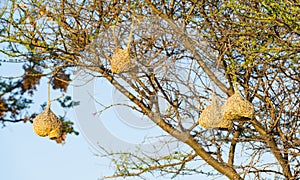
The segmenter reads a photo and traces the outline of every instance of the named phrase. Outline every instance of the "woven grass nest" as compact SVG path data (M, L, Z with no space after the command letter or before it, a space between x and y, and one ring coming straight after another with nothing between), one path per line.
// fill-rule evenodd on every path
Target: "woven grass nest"
M50 106L47 106L47 107L44 112L40 113L42 114L37 115L33 121L33 126L34 132L38 135L43 137L47 136L51 139L57 139L61 137L62 133L62 121L51 111Z
M133 64L131 62L130 52L129 48L124 49L120 48L117 48L112 56L110 60L111 71L116 74L123 73L121 72L129 71L133 66Z
M233 121L239 121L247 119L252 119L254 116L254 107L252 103L244 99L243 98L238 91L228 98L224 104L225 105L221 105L218 100L213 97L212 102L211 104L207 106L205 110L203 110L198 120L199 124L203 127L207 129L219 128L224 129L231 129L233 125Z
M206 109L202 111L202 112L198 120L199 124L203 127L207 129L221 128L222 129L231 129L233 124L233 122L231 121L227 121L222 118L222 114L223 114L221 105L219 108L220 112L219 110L217 113L211 103L211 105L208 105Z
M254 105L250 102L242 97L239 92L235 92L233 95L228 98L224 105L224 110L223 119L227 121L232 121L236 120L237 121L245 119L252 119L254 116Z

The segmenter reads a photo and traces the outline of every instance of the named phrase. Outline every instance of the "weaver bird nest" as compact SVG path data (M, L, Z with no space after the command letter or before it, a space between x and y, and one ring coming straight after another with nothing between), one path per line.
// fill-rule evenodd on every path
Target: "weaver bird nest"
M38 135L43 137L47 136L51 139L57 139L61 137L62 133L62 127L63 125L61 120L51 111L50 106L48 106L45 111L38 115L37 115L33 121L33 126L34 132Z
M206 109L202 111L201 115L200 116L198 121L201 126L207 129L219 128L223 129L231 129L233 123L231 122L233 121L224 121L222 118L222 109L216 110L216 108L211 105L208 105Z
M252 119L254 116L254 108L253 104L246 100L242 98L242 97L239 92L235 92L234 95L230 96L223 105L220 102L220 101L215 95L213 96L211 104L207 106L208 107L204 110L203 110L198 120L199 124L203 127L207 129L219 128L224 129L231 129L233 125L233 121L238 121Z
M109 60L110 61L111 71L116 74L122 73L123 72L128 71L133 67L133 63L131 61L130 52L129 48L124 49L118 48L117 48L112 56Z
M247 119L252 119L254 116L254 107L252 103L245 99L240 95L241 94L237 92L232 95L232 96L228 98L224 105L224 110L223 119L227 121L231 121L235 120L237 121Z

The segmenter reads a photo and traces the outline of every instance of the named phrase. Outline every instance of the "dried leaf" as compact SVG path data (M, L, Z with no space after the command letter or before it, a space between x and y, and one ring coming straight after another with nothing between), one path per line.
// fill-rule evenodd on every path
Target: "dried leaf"
M33 67L28 67L24 66L23 68L25 72L24 76L23 77L23 84L22 82L23 88L23 92L27 91L28 90L36 89L36 85L38 85L42 76L42 72L38 70Z
M66 74L65 72L59 72L61 73L57 73L53 78L51 83L54 90L55 89L59 89L65 92L67 91L67 88L69 84L70 78L70 74Z

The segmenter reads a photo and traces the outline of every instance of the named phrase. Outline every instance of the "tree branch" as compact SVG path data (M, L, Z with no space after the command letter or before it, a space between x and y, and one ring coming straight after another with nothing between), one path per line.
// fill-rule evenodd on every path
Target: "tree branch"
M169 24L178 35L184 43L184 44L188 50L189 48L200 66L203 70L209 77L221 90L229 95L231 95L233 94L232 90L226 87L215 75L206 64L206 63L201 60L202 59L200 55L199 55L194 47L191 42L193 42L191 40L185 32L181 29L165 14L164 14L157 9L149 0L146 0L146 1L149 5L153 11L153 12L157 14L162 18L168 22Z
M115 80L111 74L109 74L107 70L103 67L94 68L90 67L91 70L101 73L110 83L124 95L134 103L141 108L144 113L155 123L166 132L177 139L187 144L205 161L221 173L225 175L231 179L241 179L241 178L237 172L231 167L224 163L221 163L214 158L210 153L206 152L204 148L200 146L198 142L187 132L182 132L176 129L162 119L159 113L153 113L150 108L146 106L143 102L139 101L135 96L128 91Z
M292 177L292 176L289 164L288 165L288 161L285 160L280 152L280 150L277 146L276 143L270 134L268 134L261 124L256 120L254 119L250 121L254 127L260 134L262 137L266 142L270 148L272 153L273 153L275 157L278 161L282 168L284 173L284 175L287 179L291 179Z
M232 167L233 167L234 163L234 159L235 153L236 145L238 141L237 140L240 135L242 131L242 126L241 124L239 128L238 126L238 130L235 131L233 135L232 141L230 147L229 155L228 160L228 165Z

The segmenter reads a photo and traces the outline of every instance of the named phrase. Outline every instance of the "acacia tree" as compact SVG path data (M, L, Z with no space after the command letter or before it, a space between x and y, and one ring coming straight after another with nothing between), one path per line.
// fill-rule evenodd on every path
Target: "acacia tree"
M9 122L32 121L35 115L24 116L27 106L31 103L30 98L23 97L24 92L34 95L34 90L42 77L49 79L53 88L65 91L71 81L73 68L79 67L93 72L97 78L105 78L130 101L128 107L148 117L165 132L185 144L190 150L185 152L175 151L163 157L140 156L132 152L122 153L107 152L107 156L112 156L116 171L111 177L141 176L158 170L161 174L174 176L202 173L217 175L201 171L201 165L207 165L231 179L261 179L268 176L289 179L298 179L300 170L299 147L299 125L300 107L299 94L300 68L299 64L300 50L299 33L300 5L295 1L196 1L130 1L62 0L58 1L20 0L12 0L2 7L1 14L0 38L2 46L1 52L11 57L23 58L24 76L1 80L0 118L3 123ZM208 129L201 127L198 122L198 118L210 103L214 94L224 101L238 90L233 85L236 84L241 94L255 106L255 117L248 119L234 119L232 127L225 129L216 128ZM122 71L113 71L113 61L118 48L127 50L121 59L131 58L129 69ZM74 132L70 123L66 121L65 132L69 133ZM69 102L69 98L60 101L63 107ZM162 102L168 106L164 109L159 106ZM242 160L236 158L237 154L242 154Z

